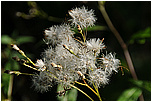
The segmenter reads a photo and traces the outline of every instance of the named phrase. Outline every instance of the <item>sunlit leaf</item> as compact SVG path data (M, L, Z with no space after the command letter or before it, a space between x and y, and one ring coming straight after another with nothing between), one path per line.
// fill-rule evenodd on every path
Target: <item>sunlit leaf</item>
M138 97L141 95L142 91L142 90L136 87L134 87L129 89L128 89L123 92L119 97L117 101L137 101Z
M66 96L67 92L64 96L59 96L58 94L57 99L57 100L62 101L67 101L67 94ZM57 92L65 89L63 87L60 83L57 88Z
M76 101L77 99L77 90L75 89L71 89L70 91L69 89L68 96L68 101Z
M77 97L77 90L75 89L70 89L72 90L68 90L64 96L57 96L57 99L60 101L76 101ZM64 87L60 85L62 84L58 85L57 90L57 92L65 89L62 88Z

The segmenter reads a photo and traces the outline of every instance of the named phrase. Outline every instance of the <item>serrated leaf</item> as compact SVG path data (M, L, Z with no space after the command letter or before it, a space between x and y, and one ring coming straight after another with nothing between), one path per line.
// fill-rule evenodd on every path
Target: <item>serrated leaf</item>
M138 97L141 95L142 91L142 90L136 87L134 87L129 89L128 89L123 92L120 96L117 101L137 101Z
M31 36L20 36L22 37L18 37L16 40L17 43L20 44L31 42L34 42L35 40L35 38Z

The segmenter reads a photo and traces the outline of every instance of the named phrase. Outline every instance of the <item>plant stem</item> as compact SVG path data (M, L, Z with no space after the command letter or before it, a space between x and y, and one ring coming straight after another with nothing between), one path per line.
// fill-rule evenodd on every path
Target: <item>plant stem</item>
M11 101L12 94L13 82L14 75L10 75L10 78L8 90L8 100Z
M77 87L71 84L69 84L70 86L76 89L82 93L86 96L92 101L94 101L92 98L80 89Z
M101 97L100 96L100 95L96 89L97 92L95 92L85 81L85 84L75 81L77 84L83 85L89 88L93 93L97 95L100 101L102 101Z
M124 42L119 33L113 25L105 9L104 4L102 1L97 2L99 3L99 8L108 26L113 33L117 39L122 48L124 52L125 57L129 68L132 76L134 80L138 80L136 73L134 69L134 68L129 52L127 46ZM139 97L140 101L144 101L143 95L142 95Z
M83 91L77 87L69 83L68 85L76 89L82 93L90 99L90 100L94 101L92 98ZM53 74L55 79L59 80L60 82L63 82L65 80L60 80L51 72L48 70L47 71ZM49 73L48 75L50 76Z

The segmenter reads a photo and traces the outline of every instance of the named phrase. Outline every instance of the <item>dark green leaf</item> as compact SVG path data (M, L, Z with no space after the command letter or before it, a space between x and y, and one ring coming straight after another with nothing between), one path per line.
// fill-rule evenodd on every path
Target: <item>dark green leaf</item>
M88 26L87 31L100 31L108 29L104 26L95 25L97 26L89 27Z
M129 44L133 44L136 40L139 44L144 44L146 41L146 39L151 37L151 30L149 26L148 28L147 28L144 30L139 31L131 36L131 38L129 42Z
M4 94L6 94L7 96L9 82L10 77L11 76L5 73L3 73L2 76L2 82L3 84L2 89L4 90Z
M11 61L7 61L9 62L6 62L4 69L7 70L11 70L12 68L12 66Z
M31 42L34 42L35 40L35 38L31 36L20 36L22 37L18 37L16 40L17 43L20 44Z
M147 81L137 80L130 80L132 83L138 87L145 89L150 92L151 92L151 82Z

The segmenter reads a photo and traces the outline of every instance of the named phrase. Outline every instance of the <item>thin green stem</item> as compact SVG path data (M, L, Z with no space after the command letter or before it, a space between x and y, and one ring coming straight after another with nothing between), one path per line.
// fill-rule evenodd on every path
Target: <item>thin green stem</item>
M97 84L95 82L96 86L95 88L96 90L100 101L102 101L98 88Z
M86 96L91 100L94 101L92 98L83 91L77 87L71 84L69 84L70 86L76 89L82 93Z
M8 100L11 101L11 100L12 96L11 98L12 94L13 82L13 80L14 76L12 75L11 74L10 78L8 90Z
M92 98L83 91L77 87L71 84L67 84L70 86L76 89L82 93L90 99L90 100L94 101ZM46 70L54 75L53 77L61 82L65 81L63 80L59 80L53 73L48 70ZM49 76L50 76L50 75L49 74ZM52 77L52 76L51 75L51 77Z
M100 101L102 101L102 100L98 91L96 90L98 92L95 92L85 81L85 84L75 81L76 83L87 87L95 94L97 95Z
M35 66L35 65L30 58L28 58L25 54L24 57L26 57L29 61L29 62Z
M84 43L85 43L85 35L81 32L79 33L82 35Z

